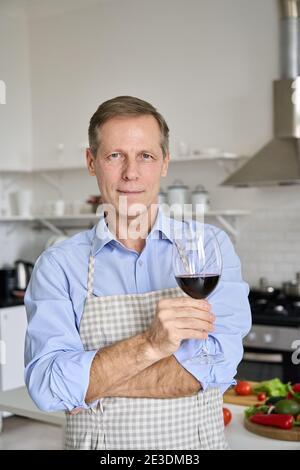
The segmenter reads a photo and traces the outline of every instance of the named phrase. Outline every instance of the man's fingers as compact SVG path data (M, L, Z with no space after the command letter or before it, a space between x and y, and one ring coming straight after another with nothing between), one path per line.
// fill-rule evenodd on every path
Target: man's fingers
M175 318L195 318L206 321L211 322L211 323L215 321L215 315L211 312L206 311L194 308L184 308L176 307L169 310L167 308L168 316L170 319Z
M162 306L167 305L165 306L174 307L194 307L199 309L208 310L208 312L211 308L211 305L204 299L194 299L190 297L179 297L177 298L170 298L164 299L160 301Z
M178 318L174 326L178 329L182 330L183 329L188 329L197 330L199 331L203 330L207 332L211 332L215 329L213 324L209 322L202 320L194 318L187 319L183 318L184 319Z
M199 339L199 340L208 338L208 333L202 331L190 329L181 329L180 331L182 339Z

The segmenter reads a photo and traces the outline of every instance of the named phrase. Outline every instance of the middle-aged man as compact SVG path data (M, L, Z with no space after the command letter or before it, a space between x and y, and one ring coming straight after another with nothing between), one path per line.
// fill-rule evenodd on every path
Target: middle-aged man
M180 221L167 217L157 205L161 177L166 176L169 162L168 127L164 119L151 104L131 96L120 96L102 103L91 119L89 129L89 148L87 152L87 164L90 175L96 176L103 202L103 209L97 225L47 249L37 260L25 297L28 320L25 357L26 363L25 378L31 397L40 408L46 411L66 410L66 449L225 449L222 403L222 394L234 381L237 366L242 357L242 338L250 329L250 312L248 300L248 285L242 280L240 262L227 235L220 229L212 227L219 242L223 260L223 270L219 284L207 301L188 298L177 286L172 267L173 232L187 223L193 229L195 221ZM224 362L213 366L197 363L200 346L207 337L209 353L224 355Z

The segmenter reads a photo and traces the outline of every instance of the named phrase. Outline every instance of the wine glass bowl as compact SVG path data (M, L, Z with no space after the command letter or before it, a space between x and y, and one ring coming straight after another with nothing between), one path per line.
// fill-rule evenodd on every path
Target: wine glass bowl
M220 247L215 232L212 227L202 224L193 229L188 225L183 225L183 229L179 232L175 233L173 247L173 268L177 284L187 295L195 299L205 299L209 297L216 288L220 279L222 272L222 259ZM224 360L223 355L219 354L210 355L208 351L208 346L205 339L203 345L200 351L195 358L195 362L206 364L215 364Z

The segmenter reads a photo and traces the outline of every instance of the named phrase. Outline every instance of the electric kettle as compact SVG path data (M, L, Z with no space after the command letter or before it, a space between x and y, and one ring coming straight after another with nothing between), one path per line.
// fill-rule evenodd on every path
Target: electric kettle
M30 278L34 266L32 263L19 259L15 261L15 289L20 290L24 290L27 288Z

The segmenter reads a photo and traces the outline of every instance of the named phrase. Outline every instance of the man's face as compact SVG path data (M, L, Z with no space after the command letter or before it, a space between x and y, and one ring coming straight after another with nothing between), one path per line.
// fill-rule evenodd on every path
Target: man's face
M118 215L120 198L127 203L128 215L133 216L149 209L152 204L156 204L160 185L160 178L166 175L169 161L169 154L164 159L160 144L161 140L161 134L158 123L154 117L149 115L134 117L115 117L104 123L100 130L100 143L95 159L88 148L87 153L87 161L89 173L96 176L103 203L112 204ZM137 203L146 206L143 211L130 210L130 207Z

